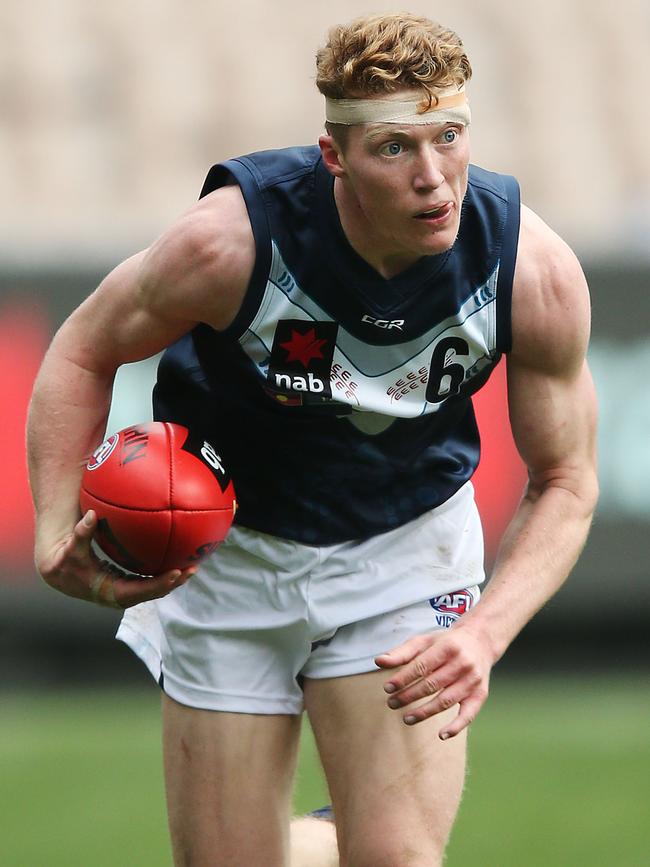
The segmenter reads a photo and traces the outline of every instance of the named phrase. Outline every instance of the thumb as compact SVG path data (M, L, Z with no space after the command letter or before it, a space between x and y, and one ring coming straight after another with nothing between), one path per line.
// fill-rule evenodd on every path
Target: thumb
M93 510L88 510L75 527L73 535L77 542L84 544L89 548L92 539L97 528L98 521L96 512Z

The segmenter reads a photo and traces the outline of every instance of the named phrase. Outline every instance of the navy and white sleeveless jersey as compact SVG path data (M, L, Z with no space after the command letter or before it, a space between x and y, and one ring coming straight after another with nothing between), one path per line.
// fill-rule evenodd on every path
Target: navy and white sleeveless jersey
M243 526L308 544L327 545L386 532L447 501L472 475L479 460L479 439L470 396L484 384L501 354L509 350L511 294L519 226L519 195L516 180L471 166L457 240L449 251L422 259L390 280L382 277L347 243L333 198L333 179L324 166L317 146L262 152L231 160L210 169L202 195L234 180L240 185L248 210L257 250L253 275L241 309L232 325L222 333L202 324L168 349L161 360L154 395L154 417L183 423L217 447L232 474L239 502L237 521Z

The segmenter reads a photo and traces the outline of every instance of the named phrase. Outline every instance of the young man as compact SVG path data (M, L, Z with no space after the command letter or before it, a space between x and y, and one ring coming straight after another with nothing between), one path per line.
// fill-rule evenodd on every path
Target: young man
M277 867L287 863L291 790L303 706L310 717L332 796L341 865L348 867L439 866L464 786L465 732L487 698L490 670L525 624L566 579L584 543L596 499L594 393L585 362L590 304L581 268L566 245L519 201L516 181L470 166L466 85L472 70L457 35L425 19L398 15L363 19L333 30L318 58L318 87L326 97L327 132L315 147L254 154L212 168L200 201L149 249L123 262L72 315L54 339L36 384L29 425L30 468L38 517L36 563L47 583L72 596L127 609L119 634L145 661L163 687L165 769L170 824L176 867ZM220 550L199 569L140 579L103 570L89 548L96 521L92 512L79 519L77 497L83 461L103 437L115 368L166 348L153 398L156 418L183 422L219 443L235 481L240 506L237 524ZM486 380L501 354L507 353L511 428L530 473L528 486L481 601L482 542L470 479L478 461L478 439L470 397ZM312 827L327 835L329 824L311 818Z

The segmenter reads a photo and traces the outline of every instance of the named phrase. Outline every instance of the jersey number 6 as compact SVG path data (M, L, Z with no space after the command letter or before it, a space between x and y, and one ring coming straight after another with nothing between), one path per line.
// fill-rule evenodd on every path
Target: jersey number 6
M432 357L426 395L426 401L433 403L438 403L459 393L460 389L465 377L465 369L463 365L453 360L457 356L469 356L469 347L466 341L458 337L447 337L439 341L435 348Z

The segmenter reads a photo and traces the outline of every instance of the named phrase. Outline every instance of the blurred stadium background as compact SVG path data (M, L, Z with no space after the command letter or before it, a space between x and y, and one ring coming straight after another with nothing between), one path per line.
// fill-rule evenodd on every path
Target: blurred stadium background
M224 158L258 149L314 142L322 128L322 105L313 83L313 57L329 26L360 14L400 9L384 0L331 0L326 4L211 0L114 0L110 5L71 0L4 0L0 8L0 372L3 497L0 501L0 762L0 801L13 802L12 826L30 828L12 849L0 840L0 866L120 864L136 867L168 863L158 772L146 774L149 753L157 749L155 695L138 666L113 639L115 616L54 594L36 578L31 557L33 524L24 461L24 417L35 372L54 330L116 262L146 245L195 199L209 165ZM642 103L650 87L650 6L647 0L484 0L459 0L451 6L411 0L409 10L437 18L460 32L475 69L471 90L474 162L518 176L524 199L574 247L583 262L593 293L593 339L590 356L601 404L600 451L601 501L588 547L568 584L525 631L496 670L494 697L476 727L477 754L462 822L449 865L650 865L650 842L640 810L648 808L650 757L649 645L650 593L650 122ZM124 737L135 728L148 745L126 756L126 774L140 763L142 800L155 793L150 822L160 842L113 857L105 832L66 836L60 818L62 794L43 794L84 761L98 741L104 764L79 784L81 792L105 779L115 743L102 737L93 708ZM477 484L491 558L522 486L523 473L510 441L497 432L505 414L502 370L477 402L486 444ZM155 361L122 369L110 430L147 417ZM297 796L300 809L315 807L324 790L309 756ZM132 822L139 801L121 793L111 823L118 842L121 822ZM612 781L628 764L610 748L627 733L631 775ZM544 779L557 776L556 763L567 772L546 795ZM491 782L499 777L498 796L478 776L480 762ZM553 849L539 849L539 838L551 835ZM77 746L66 759L68 727ZM574 769L568 757L584 753L584 763ZM43 855L33 847L41 836L47 844ZM77 723L60 717L66 706ZM94 824L87 809L80 822Z

